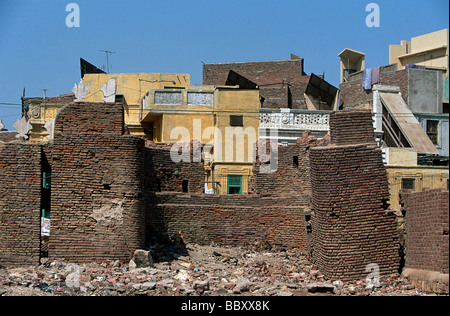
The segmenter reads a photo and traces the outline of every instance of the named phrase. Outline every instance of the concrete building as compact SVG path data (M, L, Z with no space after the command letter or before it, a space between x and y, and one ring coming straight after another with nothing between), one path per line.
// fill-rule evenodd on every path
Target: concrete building
M252 174L253 162L253 147L258 139L259 112L259 89L242 89L237 86L222 86L192 85L187 89L150 89L143 97L143 106L139 116L141 117L140 122L146 132L146 137L151 139L158 144L173 144L179 142L188 143L192 141L199 141L203 146L203 157L198 156L197 160L205 159L207 189L219 194L244 194L248 192L248 181Z
M448 70L449 62L449 28L414 37L408 41L403 39L399 45L389 45L389 63L393 64L394 63L398 64L399 69L403 69L407 68L411 65L417 65L422 66L429 70L436 70L442 73L442 84L444 88L442 96L442 102L446 104L447 109L446 113L448 113L448 108L449 98L448 94L449 74Z

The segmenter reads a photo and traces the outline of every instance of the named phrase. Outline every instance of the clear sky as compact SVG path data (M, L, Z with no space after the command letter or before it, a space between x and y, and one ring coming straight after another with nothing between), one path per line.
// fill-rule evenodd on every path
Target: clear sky
M117 53L110 56L111 73L155 72L168 73L190 73L194 84L202 84L202 63L236 62L289 59L291 52L305 59L305 73L325 74L325 79L338 88L339 82L339 53L346 47L366 53L366 68L388 64L388 46L410 38L449 27L449 2L445 0L318 0L311 1L297 0L163 0L0 0L0 117L7 129L14 130L13 125L20 115L20 97L25 86L27 97L43 96L41 89L48 89L47 96L71 93L72 86L80 80L79 57L83 58L99 67L106 64L106 55L98 50L109 50ZM370 3L376 3L380 9L380 27L366 27L366 6ZM72 12L66 12L66 5L72 2L78 4L80 11L80 27L66 27L66 17Z

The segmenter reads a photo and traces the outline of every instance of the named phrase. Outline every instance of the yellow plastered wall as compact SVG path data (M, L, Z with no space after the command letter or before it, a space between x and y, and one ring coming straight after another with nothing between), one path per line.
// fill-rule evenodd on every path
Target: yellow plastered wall
M186 113L184 114L164 114L162 120L162 137L161 142L168 143L173 143L179 141L183 141L183 133L178 133L176 128L180 127L188 132L189 139L185 141L197 140L204 144L211 141L212 137L209 133L204 132L206 128L213 126L213 116L205 114L192 114Z
M131 133L140 136L145 136L139 120L139 99L150 89L181 88L189 88L191 79L190 74L174 74L152 73L119 73L117 74L85 74L83 81L84 85L88 87L90 92L85 99L88 102L103 102L104 95L100 88L112 78L116 78L116 95L123 95L125 100L124 109L125 117L125 121Z
M227 194L227 175L242 175L242 194L248 193L248 182L249 178L252 174L253 164L253 147L259 136L259 90L247 90L224 88L218 88L215 124L222 137L216 138L215 145L216 149L219 145L222 150L222 157L217 157L213 163L213 176L218 185L217 189L219 194ZM243 127L230 127L230 115L242 116L243 123Z
M442 188L447 189L447 184L449 177L449 171L448 167L432 166L403 166L389 165L387 168L390 191L390 204L391 208L400 211L401 207L399 200L399 193L402 189L402 179L414 179L414 191L421 191L425 188L433 189L436 188Z
M253 144L258 140L259 134L259 90L219 89L217 97L216 116L216 127L220 132L222 137L216 141L221 141L221 145L216 142L215 147L222 146L222 156L215 159L222 162L252 162L253 156ZM230 126L230 116L242 116L243 123L243 127L235 126Z
M153 138L154 142L171 143L181 141L200 140L202 144L209 144L213 147L210 151L212 155L207 157L205 164L205 176L209 189L215 187L216 193L227 194L227 175L242 175L242 193L248 193L248 180L253 168L253 145L258 140L259 124L259 91L239 89L233 86L222 87L206 86L196 86L191 89L181 91L173 89L167 89L162 92L171 93L181 93L179 104L155 104L155 95L163 90L149 90L145 96L142 124L150 124L154 127ZM192 92L212 93L213 102L207 105L188 104L187 95ZM230 115L242 116L243 126L235 127L230 127Z
M397 63L399 69L404 69L407 64L412 64L421 65L431 69L438 69L443 71L444 80L449 75L448 71L449 59L449 29L445 29L411 38L411 41L402 40L400 45L389 45L389 59L390 63Z
M214 104L206 105L188 104L186 95L190 92L205 92L214 95L214 89L206 89L186 90L172 89L160 90L148 90L144 97L144 103L143 114L141 124L153 123L153 141L164 143L174 143L178 141L183 141L188 142L195 139L203 143L211 141L211 134L205 133L205 129L213 127L213 112ZM180 104L155 104L155 96L157 92L172 93L178 93L180 96Z

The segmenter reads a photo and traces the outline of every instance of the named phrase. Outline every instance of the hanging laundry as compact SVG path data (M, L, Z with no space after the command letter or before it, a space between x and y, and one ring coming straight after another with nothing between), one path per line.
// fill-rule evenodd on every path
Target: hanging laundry
M363 82L362 82L364 90L371 90L372 86L372 68L364 70L363 78Z
M380 77L381 67L374 67L376 68L372 68L372 85L374 85L380 82Z
M410 64L408 64L404 67L407 69L417 69L426 70L426 67L422 65Z

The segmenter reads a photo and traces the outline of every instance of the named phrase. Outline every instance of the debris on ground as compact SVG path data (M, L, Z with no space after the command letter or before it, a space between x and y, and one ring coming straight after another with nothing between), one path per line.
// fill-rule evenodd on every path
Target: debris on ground
M122 264L118 261L101 263L77 264L65 262L48 261L38 266L0 269L0 296L316 296L320 295L333 296L409 296L426 295L417 289L406 279L396 274L380 278L379 287L366 287L365 280L345 284L339 280L327 280L314 265L309 262L306 256L295 250L282 250L255 248L204 246L188 243L183 251L173 246L160 246L136 252L131 264Z

